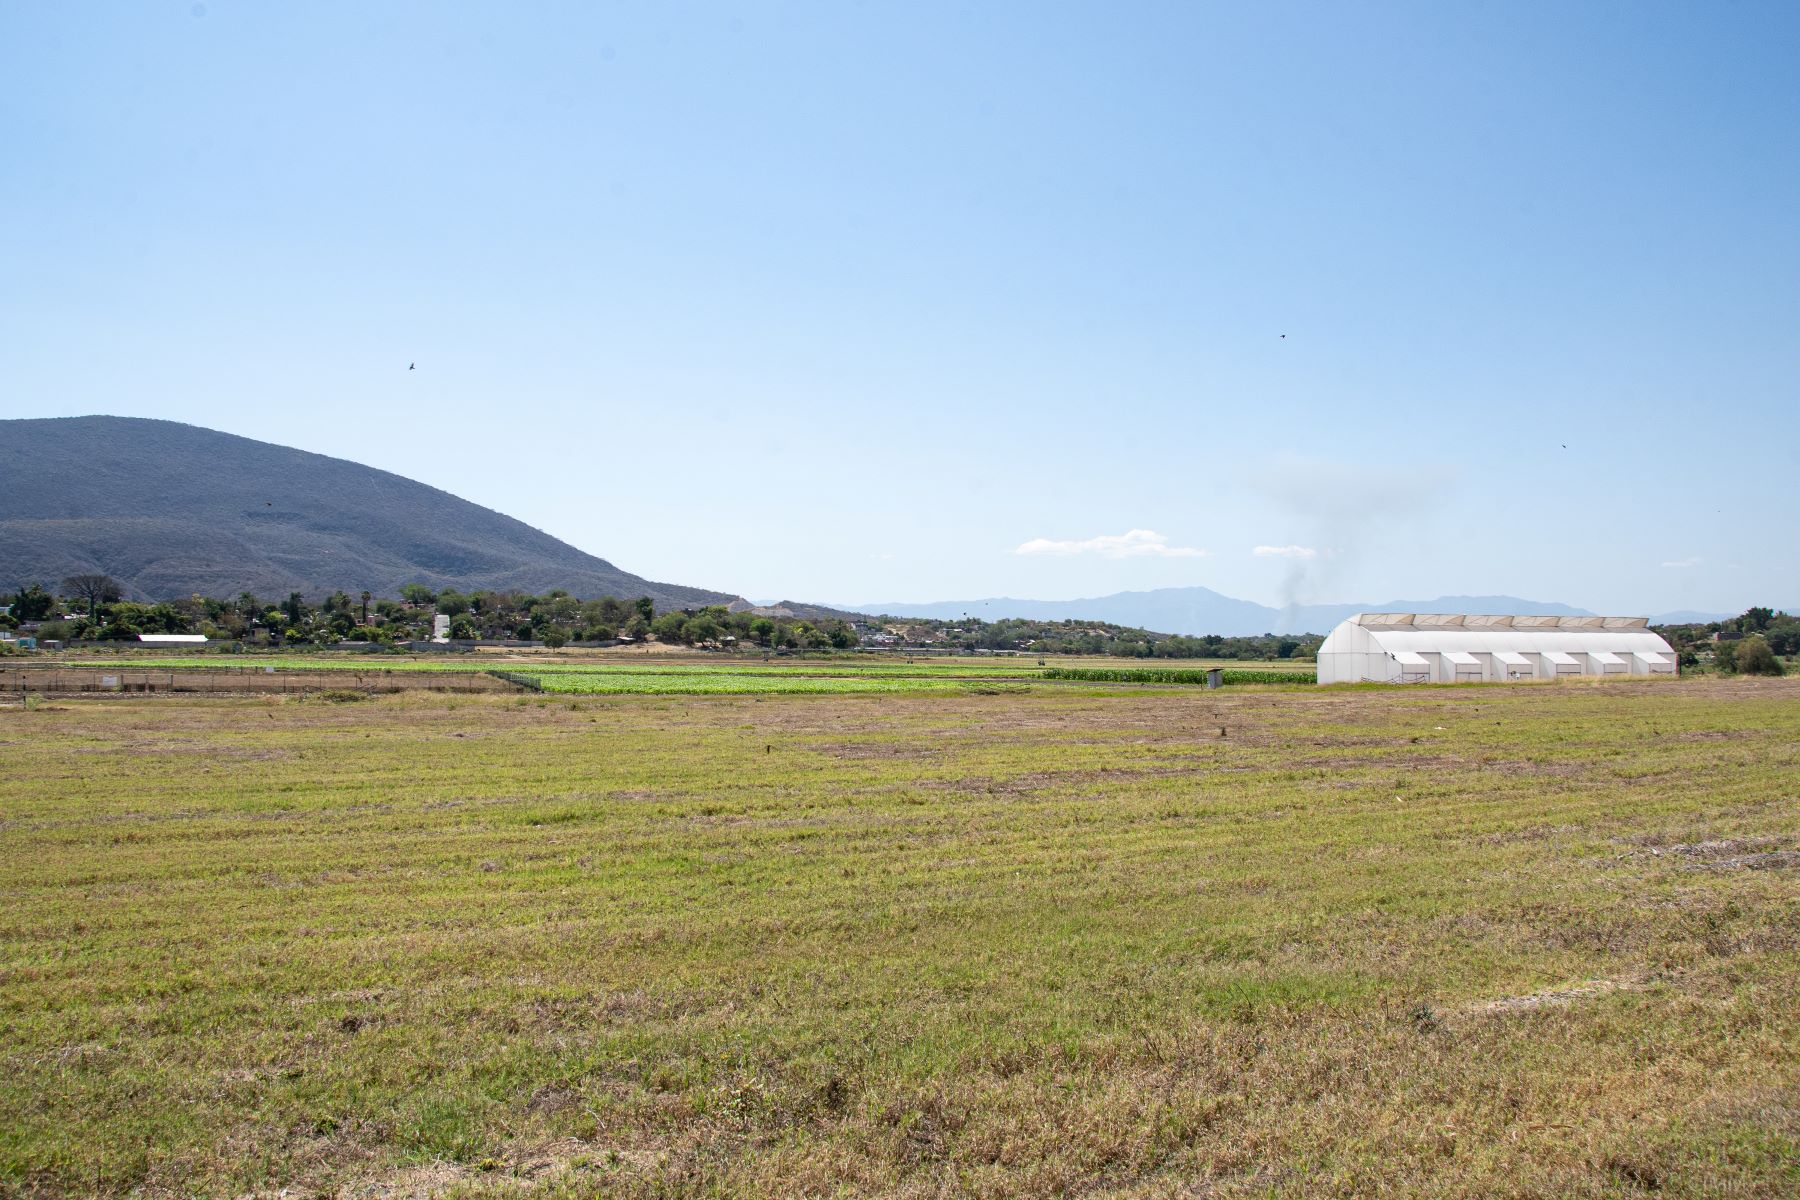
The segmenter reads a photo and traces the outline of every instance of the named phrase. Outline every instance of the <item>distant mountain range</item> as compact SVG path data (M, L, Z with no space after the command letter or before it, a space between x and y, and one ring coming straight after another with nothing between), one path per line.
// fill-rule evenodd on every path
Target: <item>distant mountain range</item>
M735 602L732 594L646 580L500 513L406 478L355 463L175 422L104 416L0 421L0 591L35 582L51 587L74 573L107 573L122 581L133 598L168 599L191 595L232 596L247 590L269 600L297 591L311 598L336 590L391 596L409 582L442 589L542 592L561 587L582 598L650 596L661 609Z
M1284 609L1232 598L1201 586L1118 593L1097 598L1057 601L997 598L912 604L895 602L844 606L863 612L897 616L955 620L965 615L991 621L1006 618L1101 621L1166 633L1192 635L1250 636L1267 633L1323 633L1357 612L1487 613L1521 615L1596 615L1575 607L1508 596L1449 596L1428 600L1395 600L1386 602L1296 606ZM1654 623L1718 620L1723 614L1673 613L1651 617Z

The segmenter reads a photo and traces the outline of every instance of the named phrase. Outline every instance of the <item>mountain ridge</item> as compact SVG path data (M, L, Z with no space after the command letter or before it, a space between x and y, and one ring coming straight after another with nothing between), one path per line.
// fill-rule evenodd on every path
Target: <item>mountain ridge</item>
M247 591L269 598L295 592L311 597L337 590L393 595L407 583L462 590L543 592L560 586L583 598L648 596L663 608L735 602L733 594L647 580L503 514L423 483L367 465L177 422L113 416L0 420L0 538L0 587L56 582L74 573L107 573L119 579L133 596L161 601L196 594L227 596Z

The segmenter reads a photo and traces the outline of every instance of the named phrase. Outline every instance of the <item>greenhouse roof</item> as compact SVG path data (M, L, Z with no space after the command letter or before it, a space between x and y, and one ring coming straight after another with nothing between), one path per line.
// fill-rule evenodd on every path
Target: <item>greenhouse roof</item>
M1471 631L1502 631L1511 629L1541 631L1556 630L1602 630L1625 631L1646 629L1650 621L1644 617L1562 616L1529 616L1466 614L1361 613L1349 618L1351 622L1371 629L1414 630L1459 629Z

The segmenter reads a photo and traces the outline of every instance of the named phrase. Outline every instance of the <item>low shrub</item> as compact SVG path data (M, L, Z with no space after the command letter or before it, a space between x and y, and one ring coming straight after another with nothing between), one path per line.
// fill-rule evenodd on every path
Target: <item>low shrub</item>
M1738 673L1756 675L1784 675L1783 663L1775 655L1768 641L1759 635L1751 635L1738 644L1735 659L1735 668Z

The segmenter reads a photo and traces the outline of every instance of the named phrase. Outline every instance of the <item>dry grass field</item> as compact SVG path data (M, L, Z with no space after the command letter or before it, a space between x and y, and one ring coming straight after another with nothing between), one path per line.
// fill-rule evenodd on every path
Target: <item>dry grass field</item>
M316 696L64 698L0 709L0 1196L872 1196L1792 1196L1800 1193L1800 680L1741 680L1491 688L1204 691L1027 686L997 694L664 697L400 694L341 704Z

